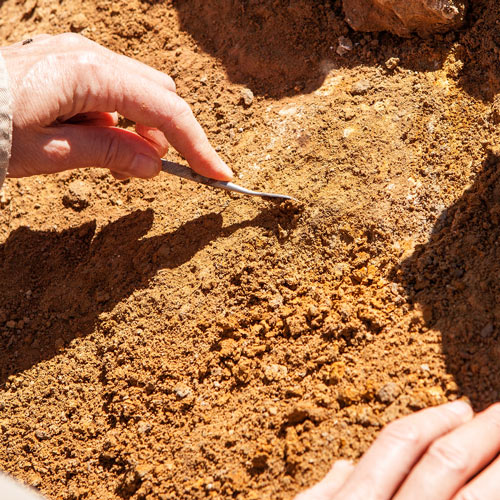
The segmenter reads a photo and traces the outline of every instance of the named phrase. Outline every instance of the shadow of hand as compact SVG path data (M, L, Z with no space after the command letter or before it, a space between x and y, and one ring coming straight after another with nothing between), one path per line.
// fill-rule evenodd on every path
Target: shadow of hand
M84 336L92 332L101 313L112 309L136 290L146 288L159 269L178 267L187 262L198 252L217 237L227 237L240 228L258 225L270 228L276 225L277 207L262 211L254 220L223 227L222 214L207 214L185 223L171 233L143 238L153 225L153 210L137 211L109 224L96 234L96 223L89 223L60 232L36 231L23 227L14 231L0 248L0 289L3 293L0 308L0 324L6 325L0 332L0 384L4 383L8 376L26 369L42 360L52 358L62 346L77 336Z
M429 242L416 248L412 256L405 260L396 272L397 277L404 285L410 298L421 305L427 327L439 330L442 335L443 351L449 373L453 374L458 385L460 393L467 395L478 410L484 408L500 398L500 373L498 369L500 358L500 246L500 164L498 158L490 154L474 183L451 208L445 212L435 226Z

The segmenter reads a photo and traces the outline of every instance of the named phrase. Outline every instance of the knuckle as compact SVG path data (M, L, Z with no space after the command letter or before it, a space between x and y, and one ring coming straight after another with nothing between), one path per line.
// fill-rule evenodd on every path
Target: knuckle
M173 102L173 108L172 106L173 113L177 116L192 116L193 114L191 108L187 102L183 99L179 97L176 97Z
M167 88L172 92L176 93L177 91L175 82L172 77L168 76L170 75L165 75L167 80Z
M100 68L102 68L104 62L102 56L98 53L93 51L87 50L83 50L74 57L75 62L81 70L92 72L90 74L95 77L99 72Z
M482 497L483 499L483 495L478 492L474 491L471 487L466 489L462 490L455 496L453 500L481 500Z
M105 168L111 168L116 164L118 156L120 152L120 148L121 144L117 136L112 135L106 137L106 141L103 148L100 150L103 152L101 160L101 166Z
M405 418L400 420L396 420L385 427L381 434L381 438L383 437L388 440L402 442L411 445L417 445L422 439L422 434L418 426L411 422L405 421Z
M160 129L164 130L168 129L177 128L176 126L179 120L193 117L192 111L188 103L181 98L174 94L172 94L169 104L166 118Z
M69 47L78 47L84 44L88 41L85 37L76 33L64 33L57 36L59 42L68 48Z
M444 467L452 472L461 473L465 473L468 469L468 454L466 450L447 439L437 439L429 448L427 455L438 463L438 467Z

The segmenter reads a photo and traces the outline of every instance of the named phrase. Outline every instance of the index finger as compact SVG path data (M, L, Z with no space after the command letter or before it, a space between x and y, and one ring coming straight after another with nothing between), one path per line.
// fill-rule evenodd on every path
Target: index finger
M219 156L209 142L207 137L188 104L180 97L155 81L146 77L140 69L143 63L130 60L138 71L121 71L120 58L112 65L106 57L106 64L102 64L101 55L97 53L87 59L86 75L90 75L87 82L86 94L94 97L85 101L85 108L80 112L91 111L117 111L129 119L147 126L157 128L163 132L169 142L188 162L193 169L200 174L220 180L230 180L233 176L231 170Z
M391 499L414 465L434 440L471 419L473 415L471 407L462 401L455 402L424 410L391 423L382 431L379 437L363 457L339 493L339 497L344 499L357 498L366 498Z

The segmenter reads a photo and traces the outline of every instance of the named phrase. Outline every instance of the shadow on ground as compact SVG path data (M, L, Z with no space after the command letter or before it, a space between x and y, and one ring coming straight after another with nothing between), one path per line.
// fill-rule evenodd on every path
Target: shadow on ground
M440 330L448 372L453 374L462 394L469 397L476 409L480 409L500 399L500 174L500 159L490 152L483 168L473 184L454 205L445 212L435 226L429 242L416 248L413 254L396 271L396 278L403 283L412 302L422 307L427 328Z
M480 0L470 3L466 26L458 32L445 35L438 35L424 40L416 36L410 39L404 39L385 33L358 33L349 28L344 19L341 1L291 0L175 0L181 28L189 33L201 48L221 61L231 81L250 87L254 93L277 98L311 92L321 86L328 70L334 68L350 68L358 66L384 66L385 61L393 56L400 59L400 66L419 72L434 71L441 68L452 50L465 64L463 68L452 67L451 73L468 93L481 100L491 100L500 90L500 67L498 60L499 32L495 23L500 15L500 7L495 0ZM354 49L342 57L336 53L340 36L348 36L354 43ZM148 4L152 0L142 0Z
M22 371L43 360L52 358L63 346L74 338L84 336L93 331L100 314L113 309L115 305L139 289L147 288L152 277L161 269L180 267L213 240L229 236L240 228L258 226L277 232L278 226L287 227L288 217L275 205L263 210L255 219L224 227L221 213L205 215L184 224L173 232L159 236L144 238L153 224L153 210L137 211L110 224L97 233L95 223L89 223L60 232L41 232L22 227L12 232L6 242L0 246L0 287L2 299L0 306L0 322L7 322L6 328L0 332L0 384L4 384L9 375ZM29 322L24 323L23 317L28 317Z

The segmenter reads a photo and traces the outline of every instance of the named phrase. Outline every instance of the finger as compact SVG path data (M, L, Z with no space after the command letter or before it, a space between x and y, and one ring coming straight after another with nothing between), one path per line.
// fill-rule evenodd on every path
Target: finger
M475 417L473 420L434 442L429 448L403 485L395 498L402 500L421 498L428 500L450 498L472 477L492 460L500 452L500 404L496 404Z
M176 85L173 79L168 75L155 69L148 65L139 62L126 56L117 54L107 49L104 49L113 64L118 63L124 70L128 70L138 72L145 78L154 81L166 89L171 92L176 93ZM102 48L99 44L98 47Z
M457 495L453 497L453 500L470 500L474 499L489 500L494 500L498 499L499 493L500 461L500 459L497 459L487 468L460 490Z
M115 102L119 102L120 106L117 110L122 114L144 125L160 129L165 135L170 144L184 157L195 171L203 175L221 180L231 180L232 172L217 154L209 142L199 123L195 119L193 114L187 103L175 94L164 92L159 88L149 83L150 90L146 98L140 89L146 87L148 82L140 82L138 77L131 77L129 81L122 81L123 86L120 95L114 95ZM115 93L118 87L110 89L111 94Z
M389 424L381 433L379 437L362 458L352 474L339 492L340 497L344 499L357 498L367 498L390 499L404 480L413 466L433 441L471 419L473 415L471 407L463 401L457 401L445 405L424 410Z
M135 125L136 132L150 142L155 148L160 156L165 156L168 151L169 144L164 134L160 130L140 124Z
M80 59L78 69L87 69L82 77L89 76L87 80L78 86L86 91L84 96L76 96L76 101L82 101L84 109L79 109L78 112L101 111L116 111L135 122L150 127L157 128L163 132L171 145L180 152L196 172L220 180L231 180L232 172L213 149L200 125L196 120L188 104L174 93L167 90L156 82L143 76L140 72L124 71L116 66L112 68L99 57L91 57L87 56ZM73 107L73 102L68 102L66 112L70 113ZM141 63L135 63L140 67Z
M150 178L158 174L161 168L161 161L154 147L147 141L133 132L117 128L107 127L95 127L72 125L54 127L50 133L49 140L41 148L45 154L43 159L39 159L41 169L48 173L92 166L110 169L115 175L121 178L131 177Z
M84 36L71 33L67 33L58 36L61 40L63 44L85 46L101 54L107 59L108 67L115 68L119 68L121 72L141 75L144 78L154 82L171 92L176 92L176 86L174 80L168 75L149 66L131 58L114 52L97 43L90 40Z
M79 113L63 123L70 124L76 124L88 126L100 126L104 127L108 126L113 127L118 124L118 115L116 112L112 113L106 112L90 112L86 113Z
M332 500L334 496L342 486L355 468L351 461L341 460L334 463L334 464L326 476L321 481L311 488L301 493L295 497L295 500Z
M176 84L170 76L147 65L126 56L118 54L83 36L75 33L64 33L52 37L52 43L64 48L66 52L73 50L77 52L85 51L87 55L91 53L99 54L103 60L102 64L111 71L114 67L119 72L127 74L139 75L148 80L154 82L170 92L176 92ZM36 49L34 45L31 49Z

